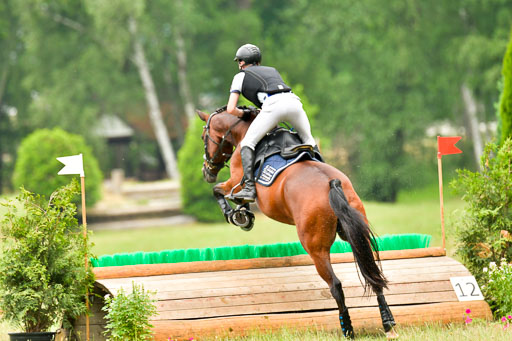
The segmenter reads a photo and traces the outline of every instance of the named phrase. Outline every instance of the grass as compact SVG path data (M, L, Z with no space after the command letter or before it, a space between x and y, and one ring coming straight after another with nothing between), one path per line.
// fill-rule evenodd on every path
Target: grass
M169 249L196 248L243 245L254 245L298 241L295 227L274 221L257 212L254 229L249 232L243 231L237 227L223 222L214 224L194 223L174 226L116 231L94 231L91 239L95 245L92 252L97 256L116 253L142 251L159 251ZM421 233L433 235L431 246L441 246L441 230L439 204L439 196L434 188L405 194L400 196L397 203L364 202L368 218L375 232L379 235L405 233ZM462 207L463 203L458 197L448 196L445 200L445 221L448 237L452 236L453 226L452 212ZM453 250L453 242L448 238L448 251Z
M423 341L427 340L432 341L461 340L484 341L492 340L497 341L512 340L512 327L503 330L503 325L497 322L490 322L479 320L475 320L468 325L462 324L451 324L427 323L421 326L397 326L395 329L400 336L399 340L416 341ZM293 329L288 329L284 328L276 331L268 332L254 331L243 337L215 337L203 340L230 341L268 341L272 340L287 341L338 341L342 339L340 331L326 331L310 329L304 331ZM387 340L383 332L376 331L356 334L356 340L363 341Z
M458 340L486 341L490 340L497 341L506 341L512 339L512 327L503 330L503 324L493 321L473 320L473 322L467 325L460 323L459 324L453 323L443 325L439 323L427 323L417 326L396 326L396 330L400 337L399 340L416 341L435 341ZM201 338L201 340L208 341L305 341L337 341L342 340L341 331L331 331L317 330L312 328L305 330L283 328L275 331L263 331L255 330L250 332L244 336L216 336L208 338ZM387 340L382 331L365 332L361 332L356 329L356 340L363 341L372 341ZM0 323L0 341L9 341L8 333L14 330L5 323ZM195 339L192 334L191 339Z

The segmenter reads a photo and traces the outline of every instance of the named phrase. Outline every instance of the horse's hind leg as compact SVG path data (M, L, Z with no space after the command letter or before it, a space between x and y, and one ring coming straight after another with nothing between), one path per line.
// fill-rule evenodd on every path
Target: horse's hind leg
M373 288L376 294L383 326L387 337L387 339L394 339L398 338L398 335L393 328L396 324L394 318L388 305L383 294L382 289Z
M350 338L354 338L354 332L347 306L345 304L345 299L341 282L336 276L332 268L330 260L330 246L327 250L317 251L310 250L305 246L314 263L318 273L329 286L332 295L338 305L340 324L344 336Z

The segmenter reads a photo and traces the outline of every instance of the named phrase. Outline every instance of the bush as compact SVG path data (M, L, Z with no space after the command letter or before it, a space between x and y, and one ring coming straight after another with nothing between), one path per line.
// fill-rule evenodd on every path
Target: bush
M497 265L493 262L489 263L489 268L483 268L484 275L483 278L486 284L482 286L482 290L487 299L490 301L492 309L496 317L500 317L512 313L512 297L511 293L512 289L512 264L508 264L505 259L501 259L501 264Z
M457 253L471 272L478 279L485 282L482 269L491 262L499 263L503 257L508 262L512 262L512 247L508 239L512 229L512 139L507 139L501 147L491 143L486 146L481 161L483 171L474 173L467 170L458 170L458 178L450 183L454 188L463 193L463 198L467 203L463 216L458 225L457 236L459 242Z
M10 321L20 327L26 332L37 332L46 331L57 323L63 323L66 328L70 326L69 320L86 313L85 299L86 287L92 286L93 278L91 267L85 271L84 260L91 246L85 241L76 219L76 207L71 201L79 192L79 184L75 179L71 184L58 190L52 194L48 202L42 197L29 192L22 188L21 193L17 198L18 202L10 201L4 205L9 209L1 225L1 231L4 238L0 255L0 307L2 319ZM22 205L23 211L17 207Z
M110 335L109 340L119 341L136 340L145 340L151 338L152 334L151 328L153 327L148 320L157 313L156 308L153 304L154 301L148 292L145 292L143 286L139 286L132 282L132 292L128 294L121 288L115 297L107 295L105 299L105 304L102 310L108 312L105 318L107 321L106 327L107 331L104 335Z
M56 175L63 166L56 158L58 157L74 155L82 153L84 161L84 170L86 178L86 197L87 205L91 206L99 200L101 196L101 189L102 175L97 162L90 149L85 143L81 136L68 133L61 129L57 128L52 130L44 129L36 131L25 138L22 142L18 150L17 159L14 172L13 183L16 188L23 187L28 190L48 197L54 189L69 183L69 176Z
M210 222L223 221L224 217L213 195L213 185L208 183L203 179L202 170L204 147L203 141L201 138L204 122L197 117L191 121L185 137L185 141L178 154L178 165L181 178L181 196L184 213L194 216L200 221ZM218 178L219 182L224 181L230 177L227 168L220 171Z

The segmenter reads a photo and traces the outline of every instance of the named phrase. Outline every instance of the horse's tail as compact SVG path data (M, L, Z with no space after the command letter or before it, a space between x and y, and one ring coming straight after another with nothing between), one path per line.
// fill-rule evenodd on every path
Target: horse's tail
M387 288L387 281L380 267L375 260L372 249L376 252L377 261L380 262L377 245L374 234L359 212L349 205L344 193L339 179L334 179L329 182L330 187L329 196L329 203L338 219L338 223L337 232L341 238L348 241L352 249L356 263L365 280L364 286L365 294L370 287L375 293L382 292L382 288Z

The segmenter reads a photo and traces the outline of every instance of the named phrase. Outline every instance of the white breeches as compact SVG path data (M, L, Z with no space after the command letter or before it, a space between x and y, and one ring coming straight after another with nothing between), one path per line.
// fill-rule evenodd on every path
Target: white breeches
M260 112L251 124L244 138L239 145L242 147L246 146L254 150L256 145L266 134L280 123L284 121L288 122L295 128L304 144L315 146L316 143L311 133L311 129L310 124L299 97L292 93L280 93L271 96L266 99L263 104Z

